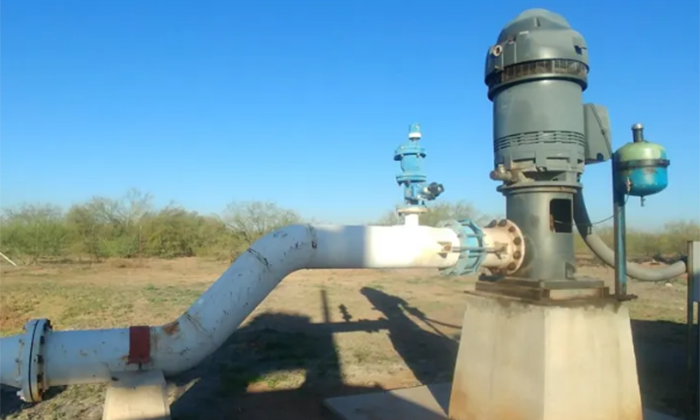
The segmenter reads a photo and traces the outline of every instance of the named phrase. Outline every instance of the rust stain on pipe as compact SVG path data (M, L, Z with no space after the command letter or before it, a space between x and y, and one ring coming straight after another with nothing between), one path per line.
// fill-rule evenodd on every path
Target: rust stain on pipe
M203 326L202 325L198 318L192 315L191 315L188 310L184 315L185 318L192 323L194 327L198 330L202 332L207 332Z
M162 326L162 329L166 335L173 335L180 331L179 320L174 320L176 321L170 322Z

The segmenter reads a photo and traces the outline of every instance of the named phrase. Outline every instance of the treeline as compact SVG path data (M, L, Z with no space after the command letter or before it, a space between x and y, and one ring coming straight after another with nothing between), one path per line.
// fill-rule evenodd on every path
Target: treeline
M628 228L626 236L627 255L632 259L653 260L663 261L668 260L672 261L683 255L687 254L688 241L695 240L700 240L700 225L694 221L674 221L665 224L663 229L656 231L643 231ZM594 227L594 232L603 239L605 243L612 248L614 241L613 228L607 227ZM575 237L575 245L577 254L592 254L578 233Z
M155 209L151 195L132 190L119 199L96 197L66 209L50 204L29 204L3 210L0 220L0 251L17 262L28 264L42 261L72 259L98 261L109 258L169 258L202 256L233 260L256 240L265 234L280 227L305 221L298 212L267 202L248 202L232 203L219 215L202 215L174 204ZM664 230L656 232L628 231L628 249L631 256L650 257L684 254L689 239L700 239L700 227L695 222L676 222L667 224ZM466 202L449 203L439 202L433 204L428 212L421 217L421 224L434 226L441 220L470 218L480 223L488 222L489 218L481 214ZM372 224L387 225L401 222L395 211L388 211L386 215ZM595 230L612 246L612 232L610 228L600 228ZM577 237L577 250L582 253L587 252L585 244Z
M264 234L281 226L301 222L300 214L267 202L230 203L221 215L203 215L176 205L169 205L159 209L154 208L151 195L132 190L120 199L95 197L84 203L73 206L66 210L51 204L29 204L10 209L4 209L0 221L0 251L9 257L27 263L35 263L42 260L74 258L98 261L108 258L132 258L143 257L170 258L200 256L233 259L253 242Z

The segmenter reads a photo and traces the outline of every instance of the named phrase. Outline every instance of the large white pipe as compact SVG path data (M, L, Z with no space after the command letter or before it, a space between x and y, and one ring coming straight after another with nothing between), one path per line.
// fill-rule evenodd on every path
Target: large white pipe
M47 330L41 339L32 340L25 334L0 339L0 383L26 389L28 381L32 380L31 367L42 375L38 382L39 393L51 386L108 382L114 372L154 369L173 375L192 368L217 349L264 299L287 275L300 269L343 268L444 268L456 265L460 240L452 229L421 226L368 226L292 225L269 234L256 242L232 264L210 288L182 315L174 321L160 326L100 330L56 331ZM30 354L43 356L41 365L25 360Z

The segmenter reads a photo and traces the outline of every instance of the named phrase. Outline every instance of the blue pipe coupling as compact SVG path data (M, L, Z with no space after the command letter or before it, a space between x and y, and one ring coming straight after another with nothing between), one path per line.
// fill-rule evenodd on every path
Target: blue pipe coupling
M441 270L442 274L453 276L459 276L472 274L477 272L486 258L486 248L484 240L484 232L479 226L469 219L459 221L453 220L440 221L438 227L452 229L457 235L460 241L459 258L456 265Z
M523 265L525 254L525 239L521 231L515 223L507 219L495 220L491 221L486 227L481 228L470 219L458 221L452 220L440 222L438 226L452 229L457 235L460 241L459 258L456 265L442 270L442 274L458 276L474 274L482 267L488 269L493 276L506 276L515 273Z

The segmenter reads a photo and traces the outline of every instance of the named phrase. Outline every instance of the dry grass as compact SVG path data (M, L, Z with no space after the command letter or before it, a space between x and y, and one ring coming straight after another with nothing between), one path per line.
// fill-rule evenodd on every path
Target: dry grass
M431 271L387 271L321 270L297 272L285 280L263 303L228 342L210 360L174 381L170 386L174 419L250 418L326 418L320 402L323 397L381 388L385 389L450 380L457 347L463 308L463 291L475 280L442 278ZM26 320L36 317L49 317L56 329L93 328L162 323L174 319L225 270L226 264L198 259L115 261L94 265L57 265L16 269L2 265L0 335L17 334ZM678 348L682 351L685 310L685 284L679 281L673 284L631 284L630 291L641 296L631 306L638 347L653 356L638 355L645 404L670 413L679 412L683 389L682 366L667 366L665 362L676 359ZM56 391L53 397L37 405L21 407L11 393L2 392L3 416L8 419L100 419L104 390L103 386L75 386ZM584 267L585 275L611 280L613 270L597 267ZM640 365L647 359L655 361L647 366ZM658 353L658 349L670 349L671 353Z

